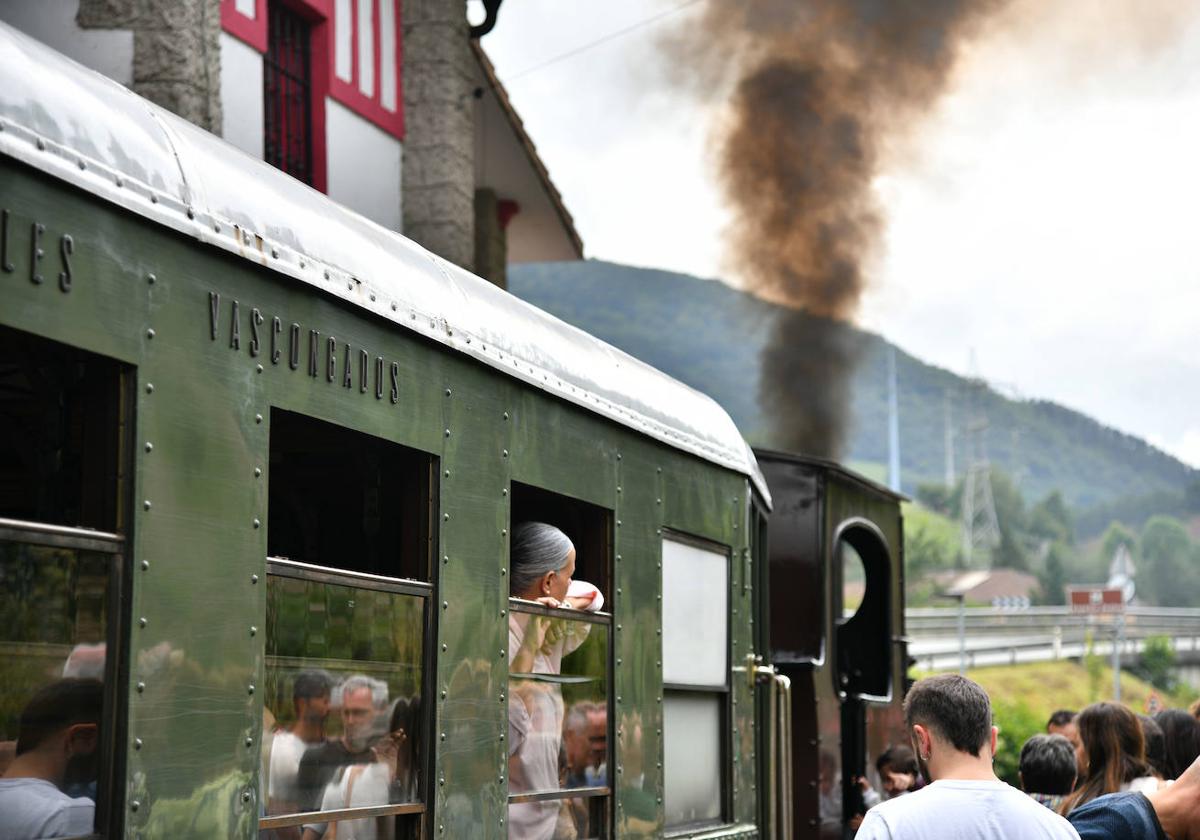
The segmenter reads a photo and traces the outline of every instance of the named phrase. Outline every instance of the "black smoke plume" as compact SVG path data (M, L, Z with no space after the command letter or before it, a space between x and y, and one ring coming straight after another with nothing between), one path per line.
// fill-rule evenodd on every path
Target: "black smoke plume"
M773 326L761 360L760 403L772 426L771 444L781 448L837 458L847 427L849 387L861 344L847 324L854 316L879 247L883 218L872 188L890 142L902 140L944 91L962 48L1007 0L704 0L698 13L666 38L675 81L704 97L719 96L714 136L719 183L733 217L728 233L728 264L748 290L789 307Z

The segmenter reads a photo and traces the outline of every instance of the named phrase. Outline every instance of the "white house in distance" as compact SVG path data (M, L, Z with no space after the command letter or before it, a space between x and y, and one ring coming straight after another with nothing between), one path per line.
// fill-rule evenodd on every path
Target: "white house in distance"
M506 263L578 259L584 250L570 215L469 24L462 0L0 0L0 19L209 130L386 227L401 232L443 256L503 286Z

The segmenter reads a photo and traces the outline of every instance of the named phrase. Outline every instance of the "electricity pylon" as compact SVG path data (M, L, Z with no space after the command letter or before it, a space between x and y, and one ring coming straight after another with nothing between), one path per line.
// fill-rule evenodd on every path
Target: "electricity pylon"
M962 500L962 549L964 566L969 568L976 552L981 549L995 549L1000 545L1001 537L994 501L989 462L986 450L986 434L989 424L982 404L988 388L982 378L972 374L967 384L965 443L967 465Z

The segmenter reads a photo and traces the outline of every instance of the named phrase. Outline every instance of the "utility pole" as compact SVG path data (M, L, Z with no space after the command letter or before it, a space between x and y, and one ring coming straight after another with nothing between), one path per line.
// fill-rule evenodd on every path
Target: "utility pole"
M888 487L898 494L901 490L901 479L898 404L898 391L896 365L896 354L894 346L889 346L888 363Z
M986 451L986 433L989 425L982 405L988 388L982 378L973 374L968 381L966 407L967 470L962 499L962 549L965 567L970 568L975 552L979 549L994 549L999 545L1001 536L994 502L989 463Z
M954 445L955 433L953 425L951 399L951 389L947 387L944 391L944 442L945 468L944 483L948 491L952 492L956 482L956 475Z

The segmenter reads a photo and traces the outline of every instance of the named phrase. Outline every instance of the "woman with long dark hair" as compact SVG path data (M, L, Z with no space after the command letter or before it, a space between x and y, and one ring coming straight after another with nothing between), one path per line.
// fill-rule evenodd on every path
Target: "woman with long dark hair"
M1200 721L1183 709L1169 709L1158 713L1154 718L1163 733L1165 749L1163 770L1165 779L1176 780L1192 763L1200 753Z
M1149 774L1141 725L1134 713L1124 706L1109 701L1090 705L1079 713L1077 720L1080 743L1077 749L1078 765L1084 769L1084 774L1076 790L1066 798L1058 812L1065 816L1074 809L1102 795L1128 790L1142 789Z

